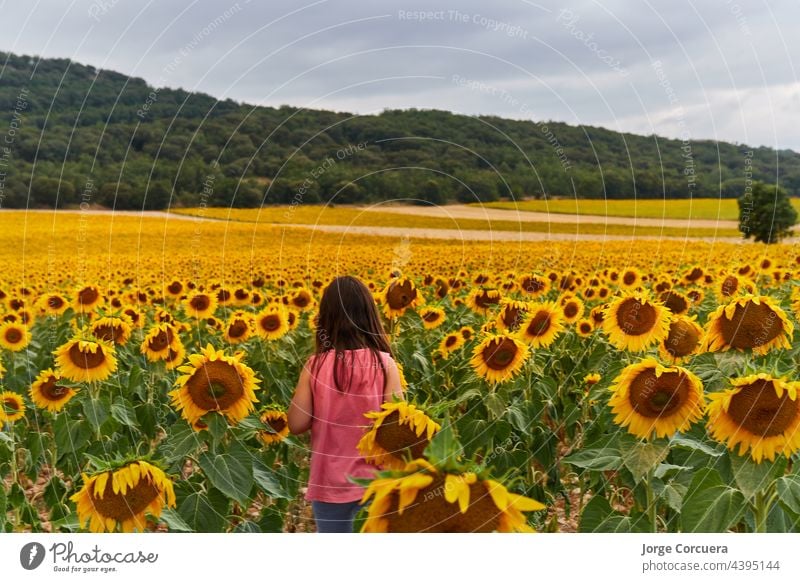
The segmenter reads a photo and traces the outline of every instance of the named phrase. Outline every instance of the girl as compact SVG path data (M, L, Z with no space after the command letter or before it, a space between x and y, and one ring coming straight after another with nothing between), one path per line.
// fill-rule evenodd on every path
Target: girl
M303 369L287 414L290 432L300 434L311 429L311 457L309 483L305 499L311 500L318 533L352 533L353 520L360 506L363 488L348 481L348 476L364 478L372 476L374 469L359 455L356 446L363 433L365 422L364 413L380 409L382 403L403 396L398 369L392 357L391 349L371 293L361 280L345 275L333 280L323 293L317 317L316 348Z

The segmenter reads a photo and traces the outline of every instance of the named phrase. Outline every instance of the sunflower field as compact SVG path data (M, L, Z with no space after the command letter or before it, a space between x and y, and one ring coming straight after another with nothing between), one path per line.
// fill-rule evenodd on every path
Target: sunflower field
M83 214L0 212L0 467L0 528L4 531L85 531L270 532L314 530L303 495L308 473L308 439L289 434L285 413L304 362L313 350L316 304L329 280L344 273L361 277L373 292L403 375L406 399L367 414L357 451L377 466L374 480L368 480L357 528L366 532L570 532L791 532L800 530L800 382L797 377L800 252L788 245L759 246L686 241L503 243L368 238L262 224Z

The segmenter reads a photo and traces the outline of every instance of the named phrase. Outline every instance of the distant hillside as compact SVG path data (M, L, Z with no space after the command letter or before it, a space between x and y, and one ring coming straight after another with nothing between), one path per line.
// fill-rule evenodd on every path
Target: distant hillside
M248 207L262 204L327 202L356 203L395 199L419 199L437 203L529 197L574 196L589 198L738 197L749 172L755 180L779 181L793 195L800 195L800 153L759 147L751 150L747 146L709 141L682 142L658 137L623 134L601 128L458 115L436 110L393 110L369 116L285 107L256 107L177 89L149 87L144 80L62 59L48 59L0 53L0 140L0 207L65 207L85 203L130 209L204 205Z

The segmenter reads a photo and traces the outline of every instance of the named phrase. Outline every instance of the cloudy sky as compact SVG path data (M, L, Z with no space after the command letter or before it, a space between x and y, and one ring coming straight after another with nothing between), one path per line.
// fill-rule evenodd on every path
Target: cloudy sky
M491 114L537 121L550 119L645 134L655 133L680 138L721 140L800 150L800 61L800 34L800 3L795 0L610 0L559 2L547 0L394 0L218 0L29 0L0 0L2 19L0 50L51 57L64 57L146 79L151 85L178 87L254 104L299 106L368 113L388 108L436 108L471 114Z

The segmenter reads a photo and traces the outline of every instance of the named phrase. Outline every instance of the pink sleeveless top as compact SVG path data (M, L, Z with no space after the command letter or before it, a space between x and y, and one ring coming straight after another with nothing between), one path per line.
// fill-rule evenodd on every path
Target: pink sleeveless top
M310 473L306 499L334 503L343 503L361 500L364 488L350 482L347 477L369 478L374 475L376 467L367 463L359 454L356 446L369 422L364 416L366 412L379 410L384 399L383 375L369 349L344 351L344 359L339 365L339 380L341 391L336 386L334 379L335 352L332 350L321 355L322 361L318 364L313 361L318 356L312 356L308 366L312 373L310 381L313 403L313 414L311 428L311 450ZM380 352L382 363L385 369L392 358L388 353Z

